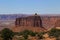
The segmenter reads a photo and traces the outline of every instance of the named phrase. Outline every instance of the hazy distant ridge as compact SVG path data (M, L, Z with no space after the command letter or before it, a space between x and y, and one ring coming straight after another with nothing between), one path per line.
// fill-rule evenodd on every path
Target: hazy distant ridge
M19 17L25 17L30 15L20 14L12 14L10 15L0 15L0 20L13 20ZM60 17L60 15L39 15L42 17Z
M12 14L10 15L0 15L0 20L6 20L11 19L11 20L15 19L19 17L26 16L22 14Z

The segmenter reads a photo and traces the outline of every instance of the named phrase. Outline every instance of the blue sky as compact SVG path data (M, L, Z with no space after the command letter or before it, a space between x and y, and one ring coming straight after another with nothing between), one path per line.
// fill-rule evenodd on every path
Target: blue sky
M32 14L36 13L43 14L60 14L60 0L0 0L0 14L18 14L16 13L20 14L18 13L28 14Z

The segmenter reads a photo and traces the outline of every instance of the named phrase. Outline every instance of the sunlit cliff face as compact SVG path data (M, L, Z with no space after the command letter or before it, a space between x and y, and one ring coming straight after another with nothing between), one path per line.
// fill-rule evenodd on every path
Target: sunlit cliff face
M29 26L38 27L42 27L42 21L40 16L36 14L35 15L26 17L16 18L15 25L24 26Z
M36 14L34 15L24 16L24 17L21 15L14 15L10 16L12 15L6 16L6 18L2 18L2 16L0 16L0 28L1 28L5 27L3 28L7 27L12 28L12 27L16 27L19 26L17 27L26 26L24 28L28 27L29 25L32 29L32 27L36 28L34 27L39 27L36 29L41 28L42 28L42 27L46 29L49 29L55 27L60 27L60 16L48 16L50 15L44 16L40 15ZM2 19L2 20L1 21L1 19ZM5 20L4 21L4 19L5 19ZM20 28L19 27L19 29L20 29Z
M45 28L42 26L42 20L41 20L41 17L38 15L36 14L31 16L27 16L27 17L16 18L15 25L17 29L17 27L20 27L21 29L24 30L24 29L28 30L27 29L35 30L36 31L36 30L39 30L40 31L40 30L43 30ZM25 28L23 29L23 28ZM22 27L22 28L21 27ZM42 29L41 29L42 28Z

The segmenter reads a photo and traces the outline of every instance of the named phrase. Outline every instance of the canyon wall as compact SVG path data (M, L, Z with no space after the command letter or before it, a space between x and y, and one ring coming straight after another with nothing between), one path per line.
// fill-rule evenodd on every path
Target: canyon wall
M36 28L34 30L36 30L36 29L39 30L39 27L41 31L42 29L45 30L45 29L48 30L54 27L60 27L60 16L39 16L39 15L33 15L33 16L21 17L21 18L16 18L15 25L16 25L16 29L17 27L25 26L23 28L27 28L27 29L30 29L30 27L32 28ZM29 27L29 26L31 26ZM18 25L18 26L17 26ZM38 28L38 29L37 28Z

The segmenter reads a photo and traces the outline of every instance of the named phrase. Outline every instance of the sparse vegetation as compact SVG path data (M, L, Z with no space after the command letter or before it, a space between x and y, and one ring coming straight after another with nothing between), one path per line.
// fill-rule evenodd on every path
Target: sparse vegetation
M43 39L44 37L42 36L46 33L45 32L42 32L38 33L38 35L39 39Z
M32 31L28 30L24 30L23 32L20 32L20 35L24 35L23 36L26 40L28 37L28 35L35 36L37 34Z
M60 29L58 29L52 28L50 31L46 32L39 32L39 33L31 31L32 30L25 30L21 32L14 32L11 30L7 28L3 29L0 33L1 38L3 38L3 40L13 40L11 39L15 36L13 35L22 36L24 38L19 38L19 40L28 40L29 35L28 37L29 34L31 37L36 37L37 35L38 39L44 39L43 35L47 33L49 36L50 37L55 37L57 39L55 40L60 40Z
M53 36L51 37L56 37L57 39L58 40L59 39L60 40L59 38L60 36L60 29L52 28L48 33L50 37Z
M12 32L13 31L7 28L3 29L1 32L1 36L3 39L4 40L12 40L12 38L14 35L14 33Z

